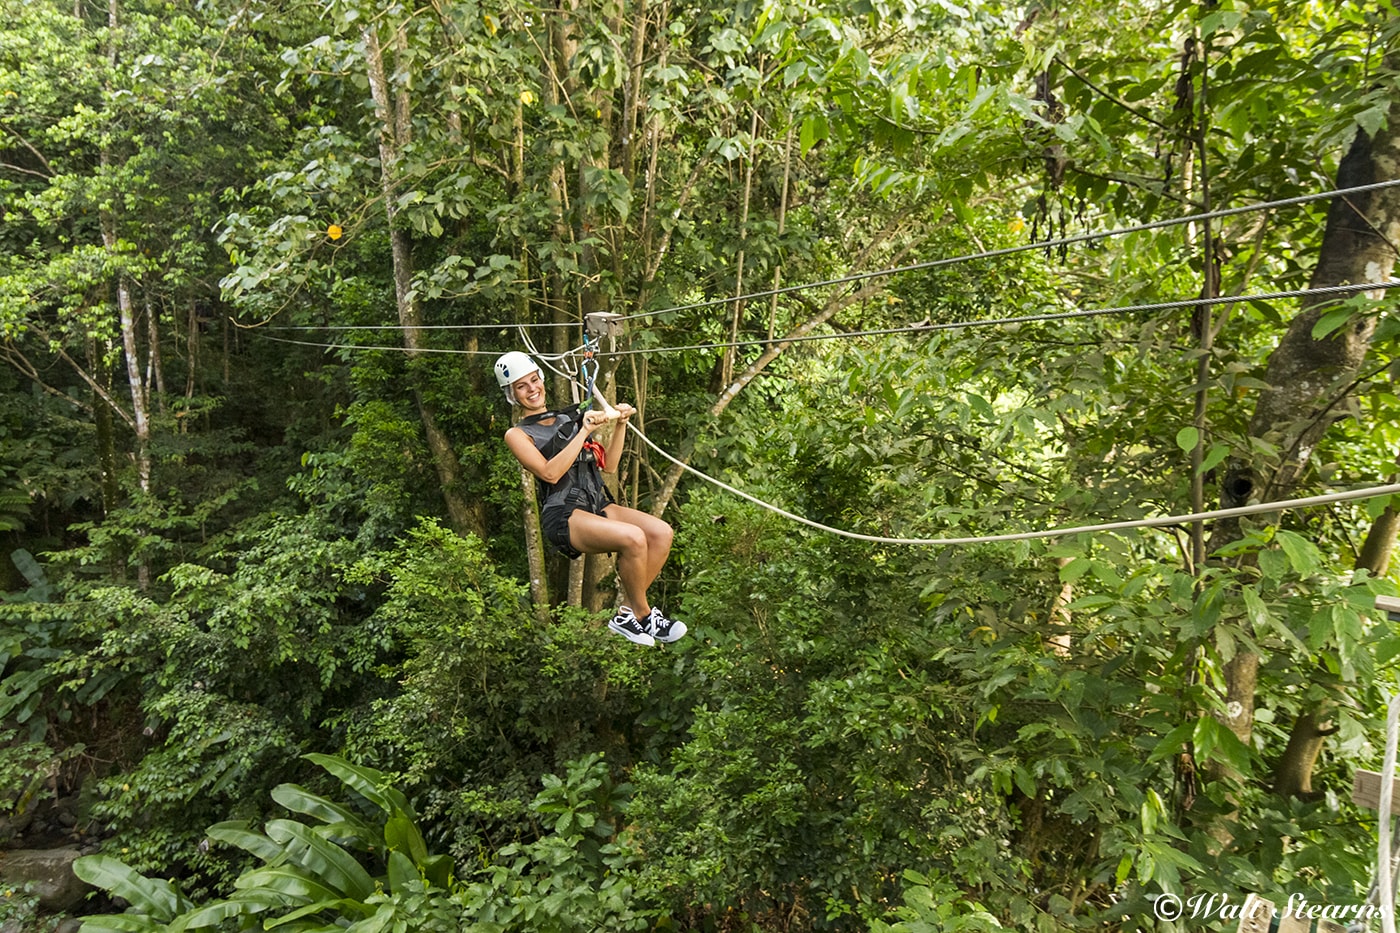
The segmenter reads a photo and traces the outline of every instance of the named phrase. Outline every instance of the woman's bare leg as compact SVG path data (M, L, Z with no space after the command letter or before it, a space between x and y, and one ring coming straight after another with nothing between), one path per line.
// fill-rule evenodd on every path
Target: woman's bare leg
M609 504L604 511L608 518L628 523L641 529L646 538L647 546L647 561L643 588L648 590L660 573L668 558L673 538L673 531L670 525L658 518L647 513L615 504Z
M647 599L647 588L656 575L649 570L651 563L648 552L648 536L640 525L615 518L597 515L578 508L569 518L570 541L574 548L584 553L607 553L614 552L618 554L618 572L633 612L641 619L651 611ZM621 507L610 505L607 510Z

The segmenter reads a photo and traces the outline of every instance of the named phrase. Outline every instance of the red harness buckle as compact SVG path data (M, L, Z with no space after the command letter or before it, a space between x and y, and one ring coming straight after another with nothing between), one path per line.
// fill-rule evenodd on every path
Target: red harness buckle
M600 470L606 470L606 460L603 446L598 442L590 439L584 441L583 448L586 450L592 451L596 460Z

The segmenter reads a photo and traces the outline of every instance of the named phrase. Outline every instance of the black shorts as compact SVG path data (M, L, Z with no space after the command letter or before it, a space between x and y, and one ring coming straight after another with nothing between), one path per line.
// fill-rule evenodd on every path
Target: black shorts
M570 538L569 520L574 511L583 509L593 514L603 515L607 506L613 501L605 486L598 497L590 496L586 490L575 488L569 491L563 502L546 506L541 515L542 531L547 541L560 553L572 560L581 556L581 552L572 546Z

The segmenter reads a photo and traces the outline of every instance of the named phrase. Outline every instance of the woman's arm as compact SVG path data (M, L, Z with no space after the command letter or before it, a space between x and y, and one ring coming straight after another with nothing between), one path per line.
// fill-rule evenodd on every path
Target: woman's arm
M635 409L629 404L623 403L616 406L619 416L615 422L613 431L604 447L606 467L604 472L611 473L617 472L621 454L625 444L626 427L631 415L635 413Z
M551 484L557 483L569 470L582 451L584 442L595 428L606 420L600 412L589 411L584 414L582 425L562 451L547 460L535 446L529 435L519 428L512 427L505 435L506 444L522 466L542 481Z

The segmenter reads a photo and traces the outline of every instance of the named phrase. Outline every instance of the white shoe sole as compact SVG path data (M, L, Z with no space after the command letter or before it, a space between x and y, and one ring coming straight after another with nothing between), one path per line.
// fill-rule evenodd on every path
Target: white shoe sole
M658 636L653 636L654 640L663 643L673 643L685 636L688 630L683 622L673 621L668 636L663 638Z
M644 633L632 633L610 621L608 627L614 632L634 643L650 647L655 645L655 640L650 634Z

